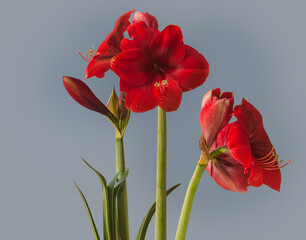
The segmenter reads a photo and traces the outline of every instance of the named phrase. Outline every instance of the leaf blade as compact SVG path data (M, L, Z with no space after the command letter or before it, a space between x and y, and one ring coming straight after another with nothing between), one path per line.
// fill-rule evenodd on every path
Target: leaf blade
M139 230L136 240L145 240L145 236L150 222L155 212L156 208L156 202L154 202L154 203L150 208L144 218ZM167 190L167 196L179 186L182 184L180 183L178 184L177 184Z
M110 205L109 200L109 192L106 180L102 174L94 168L82 157L81 157L85 164L95 172L99 178L102 185L103 199L103 224L104 240L112 240L111 233L110 211L109 208Z
M95 240L100 240L99 234L97 229L92 215L88 204L86 199L83 193L79 187L76 183L74 179L73 181L78 190L85 205L90 221L92 228L94 234Z

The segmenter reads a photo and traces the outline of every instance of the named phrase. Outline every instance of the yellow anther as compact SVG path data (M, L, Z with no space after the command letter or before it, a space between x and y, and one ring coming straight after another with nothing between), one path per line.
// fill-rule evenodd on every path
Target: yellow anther
M89 53L84 53L84 57L79 50L78 54L83 58L83 59L89 62L90 62L93 57L94 57L96 53L94 49L94 47L92 44L92 48L87 52Z
M162 80L161 84L163 85L167 85L168 83L167 79L163 80Z

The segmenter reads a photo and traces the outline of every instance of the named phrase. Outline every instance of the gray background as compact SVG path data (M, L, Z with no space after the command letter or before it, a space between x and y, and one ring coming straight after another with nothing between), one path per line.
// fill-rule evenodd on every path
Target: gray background
M222 91L233 91L238 105L243 96L257 107L264 117L264 125L281 159L294 159L293 163L282 170L282 185L280 194L266 187L252 188L245 194L238 194L221 189L206 173L201 181L194 204L187 236L188 240L201 239L217 240L222 239L300 239L305 230L306 199L305 186L305 108L305 19L305 1L290 1L266 0L248 1L244 0L168 1L163 0L147 1L58 0L48 1L31 0L25 1L1 1L0 14L1 35L0 54L1 83L0 94L1 123L0 128L1 163L0 171L0 240L20 239L43 240L72 239L94 239L85 209L72 180L76 180L85 193L100 229L101 223L101 194L98 178L82 163L80 156L84 157L110 180L114 173L114 131L107 119L78 105L68 96L62 84L62 75L68 75L83 79L87 64L77 54L77 50L86 51L93 45L97 48L111 30L117 18L122 14L134 8L138 11L148 11L158 18L161 30L168 24L178 24L183 31L184 41L205 55L211 66L210 75L204 85L191 92L185 93L179 110L168 115L168 188L180 181L183 185L168 198L168 239L174 239L178 219L187 185L199 158L198 139L200 133L199 118L201 99L205 92L213 88L220 87ZM142 218L155 197L156 125L157 109L141 114L132 114L125 138L126 162L130 170L128 181L131 235L134 240ZM99 98L106 102L113 86L118 87L118 78L110 71L104 79L91 79L86 81ZM152 223L147 239L153 239L154 228Z

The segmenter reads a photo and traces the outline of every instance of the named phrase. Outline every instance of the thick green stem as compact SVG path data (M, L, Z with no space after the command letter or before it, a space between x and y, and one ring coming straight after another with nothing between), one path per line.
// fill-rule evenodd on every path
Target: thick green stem
M128 207L127 190L126 181L124 181L124 182L118 193L117 198L118 216L119 228L121 239L128 240L129 240L129 224L128 211ZM117 135L116 138L116 172L121 171L122 171L118 177L120 178L123 174L125 170L124 148L123 145L123 137Z
M166 155L166 144L167 140L166 135L166 112L158 106L158 124L157 157L156 182L156 205L155 228L155 240L166 240L166 224L167 220L166 211L166 172L167 168Z
M203 165L198 163L190 182L186 193L181 213L179 221L175 240L185 240L188 225L191 211L194 198L197 188L202 176L205 169L207 165Z

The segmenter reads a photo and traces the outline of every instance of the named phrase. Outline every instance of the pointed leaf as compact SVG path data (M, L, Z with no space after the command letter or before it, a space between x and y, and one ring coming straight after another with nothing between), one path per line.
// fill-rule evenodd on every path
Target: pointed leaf
M110 223L112 227L112 234L111 232L112 237L111 240L117 240L119 239L118 234L118 226L116 210L116 203L115 190L114 190L116 182L118 177L122 171L118 171L111 181L108 185L108 194L109 192L108 198L110 213Z
M116 202L117 200L117 196L120 189L123 185L128 175L129 171L129 169L127 169L121 177L119 180L118 178L114 188L114 201ZM115 213L115 222L116 230L115 230L118 236L117 236L119 240L121 239L119 228L119 221L117 208L117 204L115 203L116 208ZM119 173L119 174L123 171L121 171L117 173Z
M84 195L81 190L78 186L74 180L73 180L75 185L77 188L81 196L87 210L88 215L91 223L92 229L94 234L95 240L100 240L100 239L95 223L92 215L88 204Z
M154 202L154 203L149 210L144 218L138 233L136 240L145 240L145 236L150 222L155 212L156 208L156 202ZM167 196L173 191L181 184L177 184L167 190Z
M109 196L107 184L106 180L102 174L91 166L83 157L82 159L86 165L94 171L98 176L100 180L102 185L103 197L103 224L104 240L112 240L111 235L111 227L110 216L109 199L108 194Z

